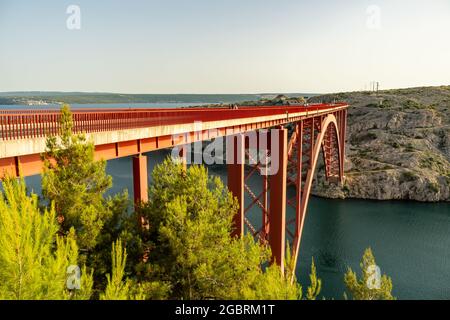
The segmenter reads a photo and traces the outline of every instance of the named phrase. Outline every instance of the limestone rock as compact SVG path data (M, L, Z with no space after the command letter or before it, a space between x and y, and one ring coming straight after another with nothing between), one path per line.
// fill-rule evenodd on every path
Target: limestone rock
M377 94L365 92L345 93L313 97L308 102L331 102L335 100L348 102L351 106L349 110L345 167L346 173L346 180L343 187L327 183L322 173L318 173L313 188L313 194L320 196L334 198L355 198L385 200L397 199L423 201L450 201L450 87L430 87L382 91Z

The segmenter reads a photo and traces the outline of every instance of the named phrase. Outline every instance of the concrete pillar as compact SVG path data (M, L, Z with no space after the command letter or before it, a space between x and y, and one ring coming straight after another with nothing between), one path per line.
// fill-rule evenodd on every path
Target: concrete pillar
M238 135L227 138L227 178L228 188L233 195L233 196L237 198L239 204L239 208L233 219L233 226L232 237L242 237L244 233L244 211L245 207L244 202L244 161L245 163L244 135L238 133Z
M148 188L147 157L142 155L138 155L133 157L133 176L134 196L134 200L135 206L142 202L148 202Z
M284 274L285 244L286 207L286 190L287 168L288 157L287 156L288 138L286 129L277 129L279 132L278 141L271 141L271 144L278 143L279 147L279 168L277 173L270 176L269 180L270 188L269 192L270 194L269 221L270 226L269 231L269 243L272 253L272 262L278 264L281 268L281 269ZM274 156L272 153L272 162Z

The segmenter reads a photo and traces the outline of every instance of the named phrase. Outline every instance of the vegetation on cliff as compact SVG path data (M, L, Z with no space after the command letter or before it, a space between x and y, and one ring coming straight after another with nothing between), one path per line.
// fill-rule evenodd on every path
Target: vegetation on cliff
M323 102L344 101L349 103L346 154L346 183L342 186L330 185L324 181L323 175L319 174L313 191L316 195L335 198L356 198L386 200L393 199L401 199L423 201L450 201L450 86L442 86L379 91L378 93L370 92L354 92L325 95L311 98L309 102Z

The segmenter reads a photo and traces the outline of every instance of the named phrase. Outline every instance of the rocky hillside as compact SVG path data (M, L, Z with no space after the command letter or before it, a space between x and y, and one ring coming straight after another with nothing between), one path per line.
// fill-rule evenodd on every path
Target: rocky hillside
M359 92L332 94L310 98L309 102L347 101L350 105L348 123L346 155L346 183L342 186L328 185L319 172L314 188L315 195L334 198L356 198L386 200L391 199L404 199L422 201L450 201L450 86L441 86L381 91L377 93Z

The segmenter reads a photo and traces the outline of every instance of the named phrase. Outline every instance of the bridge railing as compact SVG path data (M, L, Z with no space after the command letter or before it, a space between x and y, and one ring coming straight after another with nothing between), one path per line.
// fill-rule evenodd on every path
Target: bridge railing
M193 123L197 121L205 122L269 116L286 114L306 111L311 114L318 112L325 109L345 107L345 104L322 105L296 106L281 106L267 107L263 106L241 107L236 110L224 108L189 108L167 109L96 109L72 110L73 122L73 132L78 133L88 133L149 127ZM61 112L53 110L3 110L0 114L0 139L7 140L44 137L59 134L60 128Z

